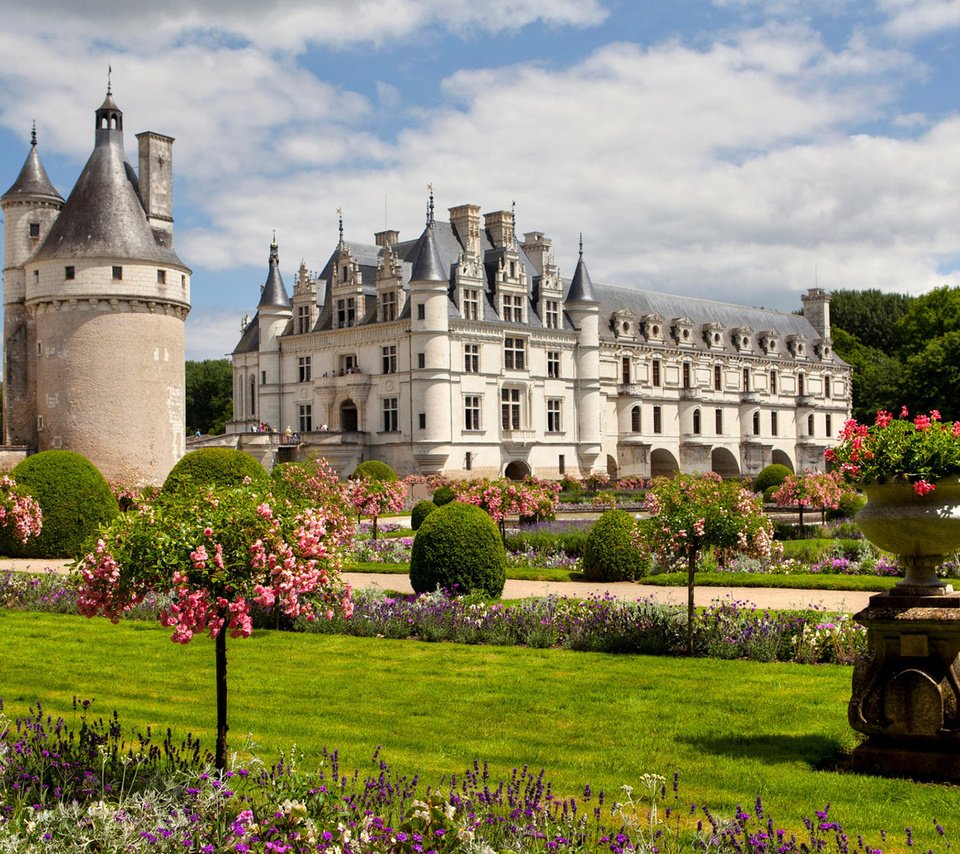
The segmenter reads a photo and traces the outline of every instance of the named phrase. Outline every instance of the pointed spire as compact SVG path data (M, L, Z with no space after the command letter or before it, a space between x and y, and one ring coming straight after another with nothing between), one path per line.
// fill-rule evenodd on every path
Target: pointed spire
M278 245L276 239L276 232L274 229L272 241L270 245L269 266L268 276L261 290L261 296L258 307L262 308L268 306L290 307L290 301L279 268L279 258Z
M339 236L338 247L342 248L344 245L344 232L343 213L342 208L338 207L336 210L338 217L338 224Z
M3 196L2 200L23 199L28 197L39 201L53 202L61 206L64 200L52 184L41 162L37 144L36 121L32 125L30 147L26 160L15 182Z
M34 119L32 123L31 140L31 146L36 148L37 143L36 120Z
M516 201L512 199L511 206L511 244L516 244Z
M580 238L579 257L576 269L569 289L565 299L565 303L598 303L592 292L592 283L583 256L583 237L581 232Z
M420 238L412 266L410 283L435 281L448 282L448 276L444 271L444 267L435 243L433 223L429 223Z

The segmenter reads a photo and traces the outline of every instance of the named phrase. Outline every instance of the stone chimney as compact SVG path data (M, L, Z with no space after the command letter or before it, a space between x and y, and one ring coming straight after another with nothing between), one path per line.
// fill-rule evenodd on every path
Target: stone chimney
M480 259L480 206L469 204L465 204L449 209L450 220L464 248L465 254Z
M530 232L525 234L522 248L539 275L542 276L546 267L550 266L552 259L550 251L553 242L540 232Z
M382 247L391 247L397 244L399 239L399 232L395 230L387 230L375 233L375 241L377 246Z
M169 248L173 248L172 152L173 138L148 131L137 134L139 149L139 173L138 177L140 193L148 220L159 243Z
M830 324L830 308L831 294L820 288L810 288L807 293L802 295L803 315L812 325L822 339L830 339L831 335Z
M513 215L511 211L498 211L484 214L484 227L493 246L497 249L501 249L511 246L514 238L514 226Z

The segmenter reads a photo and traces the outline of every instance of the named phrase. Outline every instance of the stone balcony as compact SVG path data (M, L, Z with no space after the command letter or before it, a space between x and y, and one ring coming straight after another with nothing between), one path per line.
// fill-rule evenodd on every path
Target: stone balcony
M513 430L503 429L501 432L501 443L506 446L511 447L527 447L533 444L536 440L536 431L532 430Z

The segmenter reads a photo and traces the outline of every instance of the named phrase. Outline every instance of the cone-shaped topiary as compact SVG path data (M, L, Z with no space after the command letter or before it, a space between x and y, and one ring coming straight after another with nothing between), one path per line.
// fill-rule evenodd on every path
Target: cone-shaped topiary
M787 466L780 464L772 464L765 467L757 476L753 484L753 491L756 493L764 493L771 486L778 486L782 485L786 478L794 473Z
M420 500L412 509L411 514L411 530L418 531L424 519L432 512L438 508L431 500Z
M387 482L394 482L398 480L397 475L389 465L384 462L377 460L368 460L359 464L349 479L364 479Z
M187 453L172 469L163 485L163 493L176 493L192 488L212 485L221 486L241 486L245 478L249 478L252 484L265 484L270 477L265 469L255 458L237 449L216 447L203 448Z
M14 468L11 474L17 484L25 488L40 505L43 515L41 535L22 544L6 528L0 529L0 550L3 554L18 557L64 558L82 555L89 541L98 534L100 524L106 524L119 514L119 507L105 478L93 464L80 454L65 450L49 450L28 457Z
M614 509L603 513L592 526L588 534L583 556L583 571L586 578L595 581L618 581L633 580L646 574L649 569L649 562L633 543L632 537L636 522L628 511Z
M455 502L436 509L424 519L414 541L410 567L411 586L418 593L431 592L441 588L464 595L478 593L497 598L502 593L506 578L506 559L504 546L497 526L485 511L474 505Z

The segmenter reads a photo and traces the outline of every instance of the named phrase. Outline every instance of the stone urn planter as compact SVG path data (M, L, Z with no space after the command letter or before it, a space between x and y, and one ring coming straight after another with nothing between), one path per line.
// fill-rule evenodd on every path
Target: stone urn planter
M952 478L938 483L934 491L921 497L909 483L872 484L863 487L869 503L856 515L855 520L866 538L881 549L898 555L900 564L905 570L904 579L897 584L896 591L899 595L935 595L952 592L952 587L936 576L935 569L960 547L960 479Z

